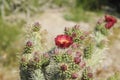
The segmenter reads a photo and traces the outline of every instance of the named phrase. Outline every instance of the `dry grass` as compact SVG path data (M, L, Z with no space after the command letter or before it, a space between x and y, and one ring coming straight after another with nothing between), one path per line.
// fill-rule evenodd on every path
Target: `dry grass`
M7 69L9 68L0 67L0 80L20 80L19 77L19 70L15 68L11 68Z

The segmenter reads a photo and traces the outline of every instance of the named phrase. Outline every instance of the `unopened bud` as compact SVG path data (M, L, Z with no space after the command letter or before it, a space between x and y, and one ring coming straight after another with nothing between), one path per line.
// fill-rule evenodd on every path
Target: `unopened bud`
M59 49L55 48L54 50L54 54L57 54L55 55L59 54Z
M74 43L70 46L75 49L79 46L75 43Z
M81 58L79 57L75 57L74 60L75 64L79 64L81 62Z
M23 56L21 59L22 62L25 62L26 60L25 56L24 58Z
M39 22L35 22L33 26L33 31L35 31L35 32L40 30L40 26Z
M82 53L80 52L76 52L76 57L81 57Z
M60 67L62 71L66 71L67 69L67 65L64 64L60 66Z
M65 52L69 55L73 54L72 53L72 50L70 49L69 49Z
M73 38L77 36L75 32L73 32L72 35Z
M34 57L34 60L35 62L39 62L40 60L38 57Z
M74 29L79 29L80 27L81 26L76 24L74 27Z
M93 73L89 73L86 75L90 78L93 78Z
M46 58L49 58L50 57L48 53L46 53L42 55Z
M73 73L71 76L72 79L74 79L78 78L78 74L77 73Z
M29 40L26 44L26 46L31 47L32 46L32 42L30 41Z
M80 67L83 68L87 65L86 64L85 61L81 61L80 63Z
M80 39L83 40L86 38L84 36L80 36Z
M69 31L69 28L67 27L65 27L64 31Z

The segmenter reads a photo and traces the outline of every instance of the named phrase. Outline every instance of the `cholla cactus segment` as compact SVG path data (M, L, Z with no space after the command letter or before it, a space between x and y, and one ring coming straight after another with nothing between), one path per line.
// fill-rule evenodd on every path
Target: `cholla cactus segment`
M25 46L23 54L28 54L32 52L33 48L33 43L30 41L28 41Z
M105 44L107 40L107 35L109 34L109 30L112 26L113 28L113 25L110 25L109 28L106 28L105 24L109 24L109 22L113 22L111 23L115 24L117 20L111 16L107 16L107 18L105 15L105 21L102 21L102 23L98 24L97 25L95 28L94 35L95 47L93 51L95 53L93 53L91 58L87 60L86 59L86 64L89 66L94 66L101 62L105 56L105 51L107 48L107 46Z
M29 68L25 70L20 69L22 70L20 71L21 79L22 80L45 80L43 73L41 70L42 69L37 69Z
M81 80L93 80L93 73L88 70L90 69L86 68L85 68L82 74Z
M38 23L40 22L36 22L33 26L32 30L35 32L39 31L41 27L42 26Z
M53 58L58 68L58 76L60 76L59 79L62 80L68 80L77 79L78 80L80 78L80 74L79 74L81 70L83 67L82 68L83 64L82 66L81 61L83 61L82 57L82 53L79 48L80 46L75 49L73 48L75 47L71 46L67 49L62 49L58 48L57 51L57 55L56 53L54 53ZM52 52L55 52L56 52L56 48L55 51Z
M106 36L108 35L108 28L107 30L104 26L104 24L97 24L97 27L96 25L95 30Z
M46 50L47 48L46 45L42 44L44 43L41 43L41 41L43 37L40 32L41 32L40 25L39 23L36 23L32 26L34 27L31 27L30 33L28 32L30 34L26 35L28 36L27 40L28 40L26 43L22 56L21 55L20 70L21 80L45 80L45 78L43 68L47 66L49 63L49 58L50 58L48 54L47 52L46 54ZM45 49L44 47L45 47L46 47Z
M88 45L84 50L84 58L89 59L90 59L93 53L94 46L95 45L91 43L91 44Z

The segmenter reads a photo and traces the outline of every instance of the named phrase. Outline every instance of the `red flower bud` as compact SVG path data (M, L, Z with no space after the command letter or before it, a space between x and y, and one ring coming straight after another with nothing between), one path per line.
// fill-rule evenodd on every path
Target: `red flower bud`
M73 48L78 48L78 44L74 43L70 46Z
M88 73L87 75L89 78L93 78L93 74L92 73Z
M65 52L70 55L72 54L72 50L70 49L69 49Z
M76 52L76 57L81 57L82 53L80 52Z
M78 64L81 62L81 58L79 57L75 57L74 60L75 63Z
M81 26L76 24L74 27L74 29L79 29L80 27Z
M40 54L40 53L36 51L35 53L34 51L34 57L38 57Z
M67 69L67 65L64 64L60 66L60 68L62 71L66 71Z
M100 24L101 24L105 21L104 20L102 17L101 19L99 19L97 23Z
M78 74L77 73L73 73L71 76L72 79L74 79L78 78Z
M86 31L84 33L85 37L89 35L91 33Z
M26 60L25 56L24 58L23 56L21 59L22 62L25 62Z
M55 55L59 54L59 49L55 48L54 50L54 54L57 54Z
M49 54L47 53L46 53L42 55L46 58L50 58Z
M69 31L69 28L67 27L65 27L64 31Z
M32 46L32 42L30 41L29 40L26 44L26 46L31 47Z
M84 36L80 36L80 39L83 40L86 38Z
M39 62L40 60L38 57L34 57L34 60L35 62Z
M41 27L40 26L39 22L35 22L33 26L33 31L35 31L35 32L40 30Z
M69 35L58 35L55 39L55 43L58 47L63 48L68 48L73 42L72 36L71 38Z
M83 61L80 62L80 67L83 68L86 66L86 63Z
M73 38L77 36L75 32L73 32L72 35Z

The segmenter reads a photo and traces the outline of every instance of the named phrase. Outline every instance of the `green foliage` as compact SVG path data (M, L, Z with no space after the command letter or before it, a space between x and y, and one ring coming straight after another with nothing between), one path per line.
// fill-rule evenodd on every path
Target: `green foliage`
M66 14L64 16L65 19L68 20L77 22L82 21L83 21L87 22L91 19L90 14L89 14L82 9L81 7L79 7L75 8L70 9L70 11ZM88 17L89 15L89 19Z
M25 47L21 56L20 61L21 59L20 64L20 72L21 80L45 80L44 73L45 75L45 68L49 63L49 54L46 52L45 54L46 49L47 51L47 46L42 42L41 41L44 37L45 35L45 33L43 37L43 35L40 35L44 32L40 30L41 25L39 23L35 23L30 29L30 33L29 31L27 35L26 34L27 38L27 41L25 45ZM43 39L46 40L46 39L47 38Z
M3 22L0 18L0 56L3 57L1 56L6 56L7 59L0 61L1 62L5 63L3 65L9 66L8 65L13 63L14 64L15 64L16 58L16 54L18 51L17 47L16 42L18 36L21 32L21 29L22 23L14 24L6 23L4 20Z
M9 45L10 47L11 41L15 41L14 40L19 33L20 32L18 28L18 27L7 24L4 22L0 21L1 26L0 27L0 38L1 36L0 41L0 46L1 44L0 48L3 50L6 50L8 47Z
M87 46L84 50L84 58L89 59L90 59L93 53L94 45L93 44L89 44L89 46Z
M52 0L52 1L54 4L60 6L58 7L67 6L69 5L71 0Z
M36 12L40 12L41 8L41 6L45 6L43 5L48 1L46 0L0 0L0 6L1 4L0 9L0 16L5 17L3 16L8 16L14 13L23 13L29 15L31 15Z
M104 25L97 25L95 28L95 30L101 32L101 34L105 35L106 37L108 34L108 30L104 27L102 26Z
M107 79L108 80L120 80L120 73L115 73L115 74Z
M103 4L104 5L106 2L106 0L103 1L99 0L88 0L90 1L86 0L76 0L76 7L80 6L84 9L91 10L100 10Z

